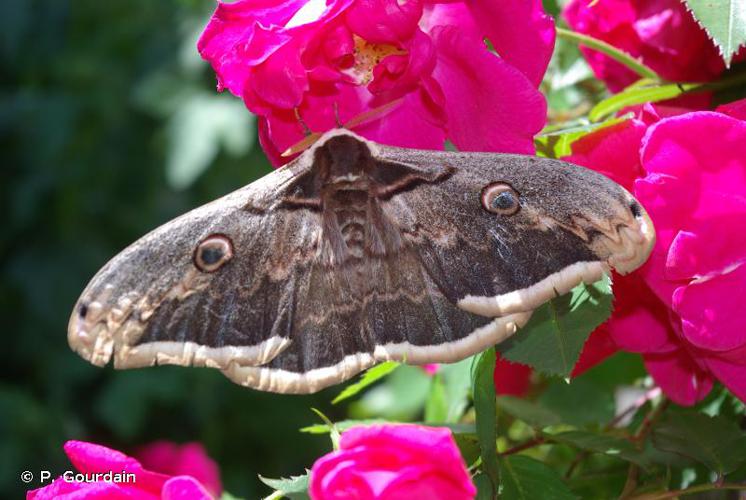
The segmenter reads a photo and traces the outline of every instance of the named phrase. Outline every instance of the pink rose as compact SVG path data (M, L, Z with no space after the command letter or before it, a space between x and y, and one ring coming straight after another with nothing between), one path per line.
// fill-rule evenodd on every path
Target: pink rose
M240 0L234 3L220 3L197 45L202 57L209 61L217 73L219 91L225 88L243 99L248 109L258 115L261 145L276 165L289 160L278 155L305 136L296 112L315 133L336 127L335 109L342 123L392 102L396 105L355 128L361 135L386 144L442 150L446 139L450 139L459 149L533 153L532 137L545 123L546 103L537 89L555 44L553 20L543 12L540 0L501 2L486 0L436 2L424 0L266 0L262 2ZM483 40L488 38L498 55L489 51Z
M635 273L615 279L616 307L611 319L605 326L616 344L624 350L642 353L648 370L667 395L678 404L691 405L704 398L711 388L713 379L718 379L742 400L746 400L746 322L742 313L746 288L746 109L746 101L740 101L712 112L694 112L682 114L665 108L644 107L636 118L587 136L573 145L573 154L568 160L600 171L631 190L646 208L656 227L658 240L648 263Z
M715 46L685 7L681 0L574 0L565 7L563 14L569 25L576 31L602 40L636 57L664 78L671 81L708 81L714 79L724 71L725 66ZM629 69L599 52L584 48L580 48L597 77L605 82L611 91L616 92L637 80L639 76Z
M47 486L27 492L27 499L43 500L52 499L160 499L173 500L200 499L207 500L218 497L221 493L215 464L199 449L186 445L178 455L182 455L180 459L186 470L178 470L177 464L160 464L159 468L172 470L167 474L159 473L145 468L139 461L120 452L100 445L78 441L68 441L64 446L65 452L76 470L85 476L76 480L73 472L64 474ZM110 473L123 475L119 478L95 477L96 474ZM211 484L202 484L195 476L209 478ZM207 471L198 471L197 463L207 468ZM191 458L185 460L187 453ZM134 479L128 476L133 473Z
M313 500L342 499L382 499L419 498L453 500L474 498L476 491L450 430L446 428L433 428L416 425L377 425L366 427L354 427L341 434L340 449L320 458L314 463L311 473L309 492Z
M429 364L425 364L421 366L421 368L426 374L430 376L434 376L440 369L440 364L436 363L433 363Z
M217 465L207 454L202 444L195 442L183 444L179 444L167 441L158 441L137 449L134 453L134 457L140 462L143 467L151 471L172 476L186 475L194 478L208 490L214 497L220 497L222 488L219 469Z
M496 394L501 395L523 396L527 393L530 386L530 379L532 371L531 367L523 364L511 362L506 359L501 357L498 352L493 376Z

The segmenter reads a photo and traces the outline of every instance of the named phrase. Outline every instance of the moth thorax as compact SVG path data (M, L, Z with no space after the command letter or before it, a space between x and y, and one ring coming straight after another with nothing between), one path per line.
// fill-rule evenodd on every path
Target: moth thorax
M339 135L329 139L315 151L315 159L314 164L318 166L321 179L326 183L335 182L340 179L354 180L361 177L370 167L373 162L369 148L365 143L354 137L346 135Z

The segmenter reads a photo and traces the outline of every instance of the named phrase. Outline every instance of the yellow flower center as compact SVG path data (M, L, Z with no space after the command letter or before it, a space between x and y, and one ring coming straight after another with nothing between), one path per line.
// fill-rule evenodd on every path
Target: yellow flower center
M392 45L384 44L376 44L370 43L357 35L353 35L355 43L354 52L354 65L344 72L352 77L358 84L367 85L373 78L373 70L379 62L389 55L405 54L407 53Z

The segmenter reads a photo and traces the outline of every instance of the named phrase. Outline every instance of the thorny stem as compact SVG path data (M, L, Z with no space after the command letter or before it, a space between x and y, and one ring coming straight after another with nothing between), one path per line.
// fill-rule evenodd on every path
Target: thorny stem
M605 426L603 430L609 430L614 427L625 418L635 413L649 401L661 395L661 389L658 387L654 387L645 393L630 406L618 415Z
M635 464L630 464L626 481L620 496L619 495L620 500L628 498L631 493L637 488L637 481L639 474L639 467Z
M718 490L746 490L746 484L724 483L722 484L712 483L702 484L683 489L664 492L657 494L646 493L632 497L629 497L629 500L661 500L703 492Z
M584 450L579 453L572 462L565 473L564 476L565 479L569 479L572 475L572 474L580 463L584 461L590 454L589 452Z
M624 410L612 420L604 426L604 431L608 431L614 427L625 418L634 414L649 401L661 395L661 389L658 387L654 387L648 391L641 397L635 401L635 403ZM568 468L564 476L568 480L579 464L589 456L590 452L586 451L582 451L573 461Z
M643 443L655 423L670 404L670 400L663 397L659 404L648 412L634 435L630 439L639 446ZM639 474L639 467L634 463L629 466L627 479L619 499L627 499L632 494L637 487Z
M631 439L635 442L639 443L643 442L652 428L653 424L658 420L663 412L670 405L670 400L664 397L659 404L648 413L643 420L640 426Z
M567 40L572 41L585 46L591 49L601 52L611 58L630 69L642 77L657 80L662 80L655 71L625 52L601 40L569 30L557 27L556 30L558 37Z
M543 437L537 437L535 438L515 446L499 454L502 456L505 456L517 453L524 450L537 446L548 443L548 441Z

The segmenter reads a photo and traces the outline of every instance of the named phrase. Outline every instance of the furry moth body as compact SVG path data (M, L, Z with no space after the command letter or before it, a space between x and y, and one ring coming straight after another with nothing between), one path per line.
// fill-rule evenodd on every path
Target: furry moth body
M69 322L68 339L72 348L91 363L126 368L168 364L216 367L236 383L262 390L285 393L308 393L345 380L380 361L397 360L415 364L457 361L504 340L527 322L533 310L557 294L598 279L612 267L623 274L639 267L648 257L654 242L654 229L643 208L625 190L600 174L556 160L505 154L438 152L388 147L373 143L345 130L333 130L288 165L243 188L180 217L146 235L114 258L96 275L81 296Z

